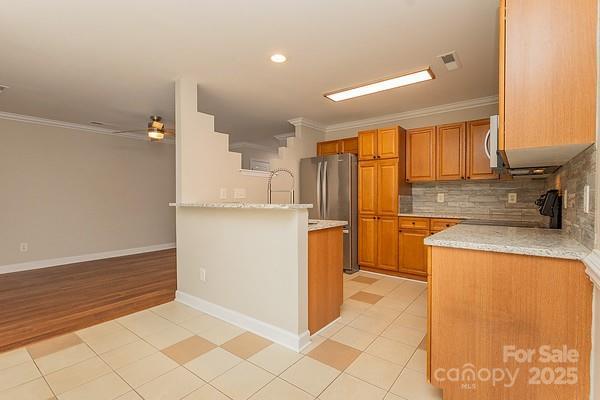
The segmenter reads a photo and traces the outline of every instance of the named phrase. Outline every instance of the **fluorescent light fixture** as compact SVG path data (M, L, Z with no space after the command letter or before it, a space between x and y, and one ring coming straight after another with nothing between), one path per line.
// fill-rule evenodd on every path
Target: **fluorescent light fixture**
M415 72L397 77L376 82L349 89L334 92L326 94L324 96L336 102L379 92L433 79L436 78L429 67L428 68Z
M288 59L282 54L275 54L270 57L270 58L272 62L278 63L282 63L286 61Z

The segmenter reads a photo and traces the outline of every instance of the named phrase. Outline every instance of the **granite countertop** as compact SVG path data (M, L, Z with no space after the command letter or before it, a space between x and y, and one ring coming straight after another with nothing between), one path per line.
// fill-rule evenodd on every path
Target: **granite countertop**
M506 253L576 260L583 260L591 251L559 229L530 228L498 226L486 226L459 224L441 232L425 238L425 245Z
M519 219L515 219L515 215L491 214L450 214L438 213L416 212L409 213L399 213L398 217L410 217L433 218L458 219L471 221L471 223L501 221L505 225L509 225L536 228L543 228L548 226L542 223L531 221L526 221Z
M238 203L234 202L212 203L187 203L169 203L169 206L174 207L187 207L210 208L225 208L248 209L274 209L278 210L301 209L308 209L314 206L311 204L276 204L254 203Z
M309 221L308 232L313 231L331 228L342 227L346 225L347 225L348 221L328 220L314 220L310 219Z

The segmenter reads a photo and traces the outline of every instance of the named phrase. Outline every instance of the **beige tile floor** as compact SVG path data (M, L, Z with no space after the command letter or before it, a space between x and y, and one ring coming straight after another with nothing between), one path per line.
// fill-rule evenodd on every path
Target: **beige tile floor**
M313 337L311 345L299 354L239 328L175 302L169 303L24 348L0 354L0 400L43 400L47 399L124 400L228 400L302 400L306 399L337 400L418 400L441 399L441 392L426 383L424 340L426 329L426 286L422 283L361 272L352 276L344 275L344 302L340 321Z

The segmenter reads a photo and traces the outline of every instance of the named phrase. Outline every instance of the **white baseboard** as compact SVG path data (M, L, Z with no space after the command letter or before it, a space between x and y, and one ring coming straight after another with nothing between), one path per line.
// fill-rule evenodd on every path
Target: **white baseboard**
M256 319L238 312L207 301L192 295L177 290L176 295L176 301L237 326L241 328L266 338L274 342L290 349L294 351L299 352L310 343L310 335L308 330L299 335Z
M42 260L13 264L4 265L0 266L0 274L38 269L75 263L91 261L102 259L131 255L169 249L176 248L176 243L164 243L166 244L161 244L142 247L95 253L66 257Z

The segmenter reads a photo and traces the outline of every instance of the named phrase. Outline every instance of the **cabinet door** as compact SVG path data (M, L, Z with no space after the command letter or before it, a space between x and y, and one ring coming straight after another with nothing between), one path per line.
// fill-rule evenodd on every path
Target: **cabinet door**
M424 244L424 240L428 235L430 231L422 230L413 230L405 229L400 231L398 237L399 259L399 270L403 272L424 276L427 276L427 248Z
M490 128L490 124L489 119L484 119L480 120L467 122L466 141L466 175L467 179L475 180L484 179L498 179L498 174L493 172L489 165L490 161L486 153L486 138Z
M399 158L399 136L397 127L389 128L379 129L377 135L377 158L383 159L394 158Z
M376 268L395 271L398 271L398 248L397 244L398 240L398 222L397 217L377 217L377 264Z
M377 214L382 216L387 215L397 217L398 211L398 176L399 170L398 159L391 159L387 160L380 160L376 162L377 168Z
M377 161L360 161L358 168L358 209L359 214L366 214L375 215L377 211Z
M441 125L436 128L436 167L437 165L436 176L436 180L458 180L465 179L465 123L457 123L453 124Z
M500 92L500 105L503 104L505 149L510 160L510 152L522 149L561 146L566 152L570 144L576 153L595 140L597 71L596 48L598 2L594 0L526 0L506 0L505 28L504 32L505 54L501 56L505 76L499 79L504 85ZM551 155L558 155L556 148Z
M359 215L358 220L358 259L359 265L369 267L376 267L377 259L377 217L369 215Z
M358 133L358 156L359 160L371 160L376 158L377 152L377 130L372 130L370 131L363 131Z
M326 155L333 155L337 154L341 151L340 148L340 141L336 140L334 141L319 142L317 146L317 154L325 156Z
M422 128L407 130L406 135L406 169L407 181L411 182L424 181L433 181L435 178L435 127Z
M341 140L341 147L340 152L345 153L359 154L358 153L358 139L359 138L355 137L354 138L350 138Z

